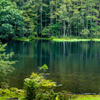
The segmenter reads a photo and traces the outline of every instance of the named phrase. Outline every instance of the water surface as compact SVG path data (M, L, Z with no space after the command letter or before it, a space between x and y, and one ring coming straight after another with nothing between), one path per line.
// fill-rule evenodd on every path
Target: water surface
M46 64L49 68L48 73L49 71L50 75L47 79L51 79L59 84L63 84L63 86L58 89L65 89L72 92L73 93L97 93L97 95L100 91L100 42L59 42L55 42L39 40L39 41L24 42L12 41L9 42L7 48L7 53L14 52L15 54L12 59L13 60L17 60L18 62L14 65L15 69L10 78L10 84L11 86L15 86L19 88L23 88L23 83L25 78L29 77L32 72L38 72L38 67L43 66L41 65Z

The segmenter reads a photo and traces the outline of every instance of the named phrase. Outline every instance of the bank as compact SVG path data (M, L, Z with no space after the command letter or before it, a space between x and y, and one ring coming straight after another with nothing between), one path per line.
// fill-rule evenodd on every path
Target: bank
M21 38L14 38L11 40L18 41L27 41L28 42L34 40L48 40L58 42L86 42L90 41L99 42L100 40L100 38L68 38L70 37L64 38L57 38L53 37L55 38L50 37L50 38L36 37L30 39L25 37Z
M21 89L13 88L9 88L11 89L0 89L0 100L16 100L14 99L19 100L28 100L26 99L25 98L25 94L24 93L25 91ZM70 100L100 100L100 95L71 95L75 98L71 99L67 99ZM56 98L55 100L60 100Z

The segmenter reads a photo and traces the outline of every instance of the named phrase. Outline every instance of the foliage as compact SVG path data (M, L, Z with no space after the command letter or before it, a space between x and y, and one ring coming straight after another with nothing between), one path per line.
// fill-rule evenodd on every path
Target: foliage
M42 75L41 77L41 74L32 73L33 74L29 77L31 78L26 78L24 84L24 86L26 97L28 100L33 100L31 99L38 100L68 100L72 98L76 98L69 93L65 91L60 91L62 92L57 93L52 90L54 86L55 88L56 84L50 80L46 80Z
M86 37L88 36L89 32L89 30L88 29L84 29L84 31L83 29L81 34Z
M33 39L35 38L36 32L32 33L32 34L27 37L32 40Z
M35 37L40 37L44 36L48 37L53 36L58 36L62 37L71 36L82 36L87 37L94 36L91 34L96 34L99 32L100 34L100 13L99 8L100 4L98 0L94 1L95 0L87 0L89 1L83 0L48 0L50 1L46 0L45 1L41 0L35 1L37 0L2 0L0 1L1 3L1 17L0 22L4 22L0 24L2 25L1 26L0 33L4 32L5 36L4 35L2 36L1 34L1 38L18 36L23 36L23 35L32 39ZM81 34L83 30L89 30L90 35L82 34ZM4 31L9 32L9 34L7 33L6 35Z
M45 63L41 68L40 66L40 70L46 71L47 69L48 71L48 67Z
M19 98L20 98L20 100L23 100L24 99L25 100L23 94L24 96L24 90L21 90L14 87L9 88L11 89L0 89L0 100L8 100L9 97L9 99L12 98L16 98L14 97ZM22 98L23 98L23 99L22 99Z
M52 87L56 86L55 82L50 81L52 80L46 80L41 74L31 73L33 74L29 77L31 78L26 78L24 84L25 92L27 100L28 99L33 99L37 96L35 95L41 90L39 89L46 90L47 90Z
M53 91L53 87L57 86L56 85L56 83L51 81L52 80L46 80L42 74L31 73L33 74L29 77L31 78L26 78L24 83L24 87L25 91L26 99L30 100L34 99L35 100L70 100L68 99L73 98L73 96L65 91L60 91L62 92L57 93ZM48 67L45 63L40 69L43 70L41 69L46 70L48 69Z
M37 94L35 100L68 100L75 99L77 97L75 96L74 96L69 93L68 93L65 91L64 90L57 93L52 90L46 91L42 91L42 90L38 93Z
M68 100L72 98L71 94L70 94L65 91L61 91L63 92L59 92L58 95L59 100Z
M50 35L50 34L55 36L60 34L59 30L60 28L60 22L57 23L53 25L49 25L49 26L44 28L42 31L42 35Z
M24 26L24 22L25 20L23 16L23 12L17 9L17 6L12 4L10 0L1 0L0 3L0 10L1 8L0 13L0 38L3 39L11 38L17 36L21 37L25 35L24 34L26 33L26 30Z
M96 37L100 37L100 32L98 30L97 32L93 32L93 35Z
M57 94L58 93L56 93L52 90L48 91L44 91L44 93L41 89L41 91L38 92L40 93L37 93L35 100L56 100Z
M0 43L0 44L0 87L6 87L4 88L8 87L6 83L4 83L8 81L7 80L6 76L14 70L15 69L11 66L17 61L10 61L9 59L14 53L13 52L9 54L6 55L5 50L5 46L6 48L7 44L2 45L4 44Z

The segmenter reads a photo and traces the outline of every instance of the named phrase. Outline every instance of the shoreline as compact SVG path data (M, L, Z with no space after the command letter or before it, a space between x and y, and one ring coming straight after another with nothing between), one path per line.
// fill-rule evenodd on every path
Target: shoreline
M34 40L48 40L56 42L88 42L89 41L100 42L100 38L85 38L87 39L83 38L43 38L39 37L37 38L37 37L32 39L24 38L14 38L11 40L18 41L24 41L28 42Z
M0 100L4 100L13 99L15 98L21 100L27 100L25 97L25 93L24 89L19 89L15 87L13 87L9 89L1 89L0 87ZM100 95L98 94L82 94L84 95L80 94L74 94L76 95L72 94L70 95L73 97L75 97L70 99L71 100L100 100Z

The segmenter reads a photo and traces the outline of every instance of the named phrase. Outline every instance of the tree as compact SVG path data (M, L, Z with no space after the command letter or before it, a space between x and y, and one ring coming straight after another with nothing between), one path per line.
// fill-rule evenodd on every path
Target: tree
M6 48L7 44L2 44L0 41L0 88L2 85L2 83L7 82L7 78L6 78L8 74L12 72L14 68L11 66L17 61L10 61L9 59L14 53L13 52L11 53L6 55L5 50L5 46ZM5 87L6 87L6 86L5 85Z
M74 35L77 36L82 36L80 35L82 31L82 30L87 29L91 34L91 36L96 35L100 32L100 2L97 0L93 1L95 0L11 0L13 3L16 2L18 7L18 8L24 12L24 16L26 20L25 25L25 26L27 29L27 33L30 33L39 36L46 36L44 35L53 36L51 35L58 36L64 36L62 37ZM12 34L13 30L11 30L11 27L12 26L6 25L10 27L10 30L9 30ZM57 24L60 23L60 25ZM4 26L5 25L1 26L4 27Z
M10 38L17 36L19 37L23 37L26 32L26 30L24 26L24 22L25 20L23 16L23 12L17 9L17 7L15 3L12 4L10 1L10 0L5 1L7 0L1 0L0 3L0 37L1 39Z

